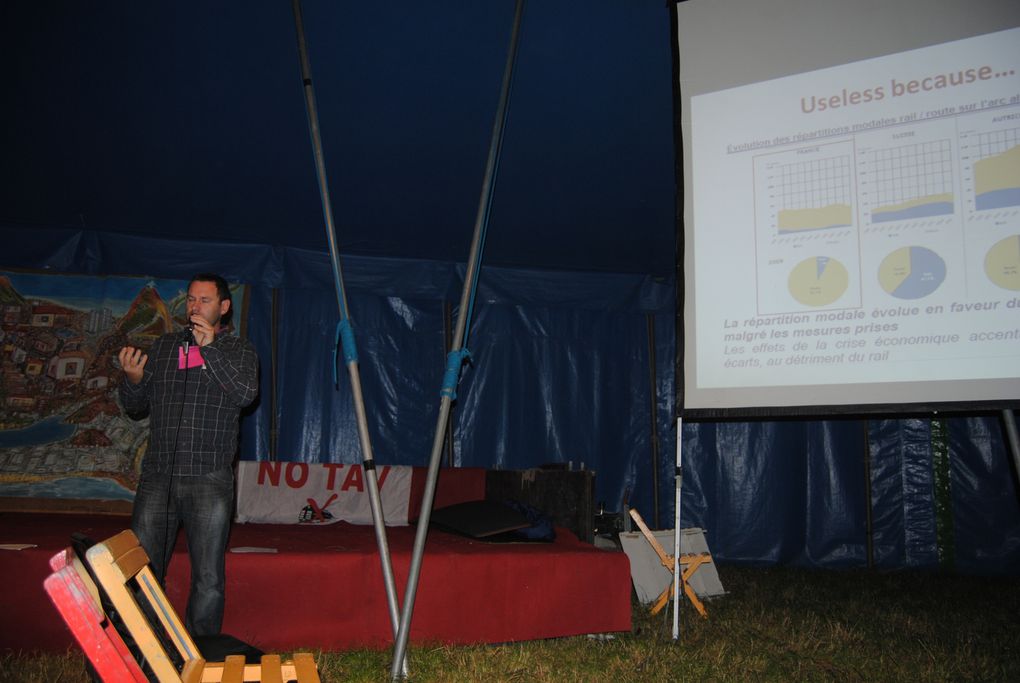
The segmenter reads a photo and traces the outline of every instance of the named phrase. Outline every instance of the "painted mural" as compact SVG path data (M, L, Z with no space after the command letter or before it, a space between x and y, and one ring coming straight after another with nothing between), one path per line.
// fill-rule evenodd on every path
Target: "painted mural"
M181 328L185 322L186 280L70 275L0 270L0 497L131 500L148 437L148 419L134 420L123 413L116 391L122 375L116 355L125 344L147 349L158 336ZM241 286L231 286L236 322L243 317L245 289Z

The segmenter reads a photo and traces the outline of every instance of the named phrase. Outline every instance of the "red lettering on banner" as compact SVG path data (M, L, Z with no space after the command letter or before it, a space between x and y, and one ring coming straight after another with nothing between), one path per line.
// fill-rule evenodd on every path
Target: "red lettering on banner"
M308 476L308 466L304 463L288 463L285 472L285 478L287 485L293 488L299 488L303 486L307 480ZM295 478L295 469L298 475Z
M341 488L341 491L346 491L354 487L358 492L364 492L362 473L362 468L359 466L352 466L347 475Z
M261 461L259 464L259 469L257 481L259 485L265 485L267 477L271 486L279 486L281 466L281 462Z
M328 471L328 477L326 486L327 490L334 490L336 483L336 475L337 471L345 467L345 464L327 463L322 464Z
M379 475L378 484L379 488L381 489L390 471L391 467L389 466L383 466Z

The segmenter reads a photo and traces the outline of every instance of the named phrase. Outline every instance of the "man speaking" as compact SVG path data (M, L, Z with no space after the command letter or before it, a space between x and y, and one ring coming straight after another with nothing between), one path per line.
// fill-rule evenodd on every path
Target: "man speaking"
M157 579L163 583L179 526L184 527L191 564L191 586L184 624L193 636L218 634L221 630L225 595L225 553L233 507L234 491L233 461L237 450L240 411L256 398L258 387L258 358L250 342L223 332L232 312L231 294L225 280L215 273L196 274L189 283L187 297L188 328L183 332L167 333L155 341L147 353L127 345L118 354L124 377L119 393L125 411L131 414L149 413L151 433L134 502L131 526L149 557Z

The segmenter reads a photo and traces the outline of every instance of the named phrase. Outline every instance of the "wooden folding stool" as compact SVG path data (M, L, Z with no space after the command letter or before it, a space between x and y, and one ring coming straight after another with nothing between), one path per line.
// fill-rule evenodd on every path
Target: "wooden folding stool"
M691 577L703 564L713 562L710 553L680 554L680 564L681 568L680 581L684 593L701 616L707 617L707 612L702 602L691 587L688 582ZM662 565L675 577L676 565L675 557L667 553L649 529L640 515L635 509L629 509L630 514L644 536L658 556ZM674 593L674 582L672 579L650 609L651 614L656 614L666 605Z

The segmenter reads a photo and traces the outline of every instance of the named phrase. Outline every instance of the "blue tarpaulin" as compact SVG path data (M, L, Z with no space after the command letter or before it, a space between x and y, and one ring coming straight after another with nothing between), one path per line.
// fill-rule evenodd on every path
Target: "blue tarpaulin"
M836 568L867 566L869 527L874 567L948 568L975 573L1020 573L1020 497L997 415L946 418L794 420L684 423L682 525L702 527L716 560ZM672 526L674 445L673 282L640 275L483 268L469 346L473 358L463 372L452 420L454 465L509 469L570 462L596 471L596 498L613 511L628 503L652 521L652 456L648 316L655 320L656 387L660 526ZM4 228L8 245L0 266L80 273L185 278L198 271L213 270L251 286L245 325L263 363L261 398L242 424L241 458L270 458L273 339L277 347L275 378L278 459L311 462L361 462L351 397L344 372L335 388L333 369L337 307L326 253L260 245L131 237L89 230ZM464 272L463 264L420 260L355 257L342 260L373 443L378 464L426 465L445 366L444 309L457 299ZM273 330L274 290L278 317Z

